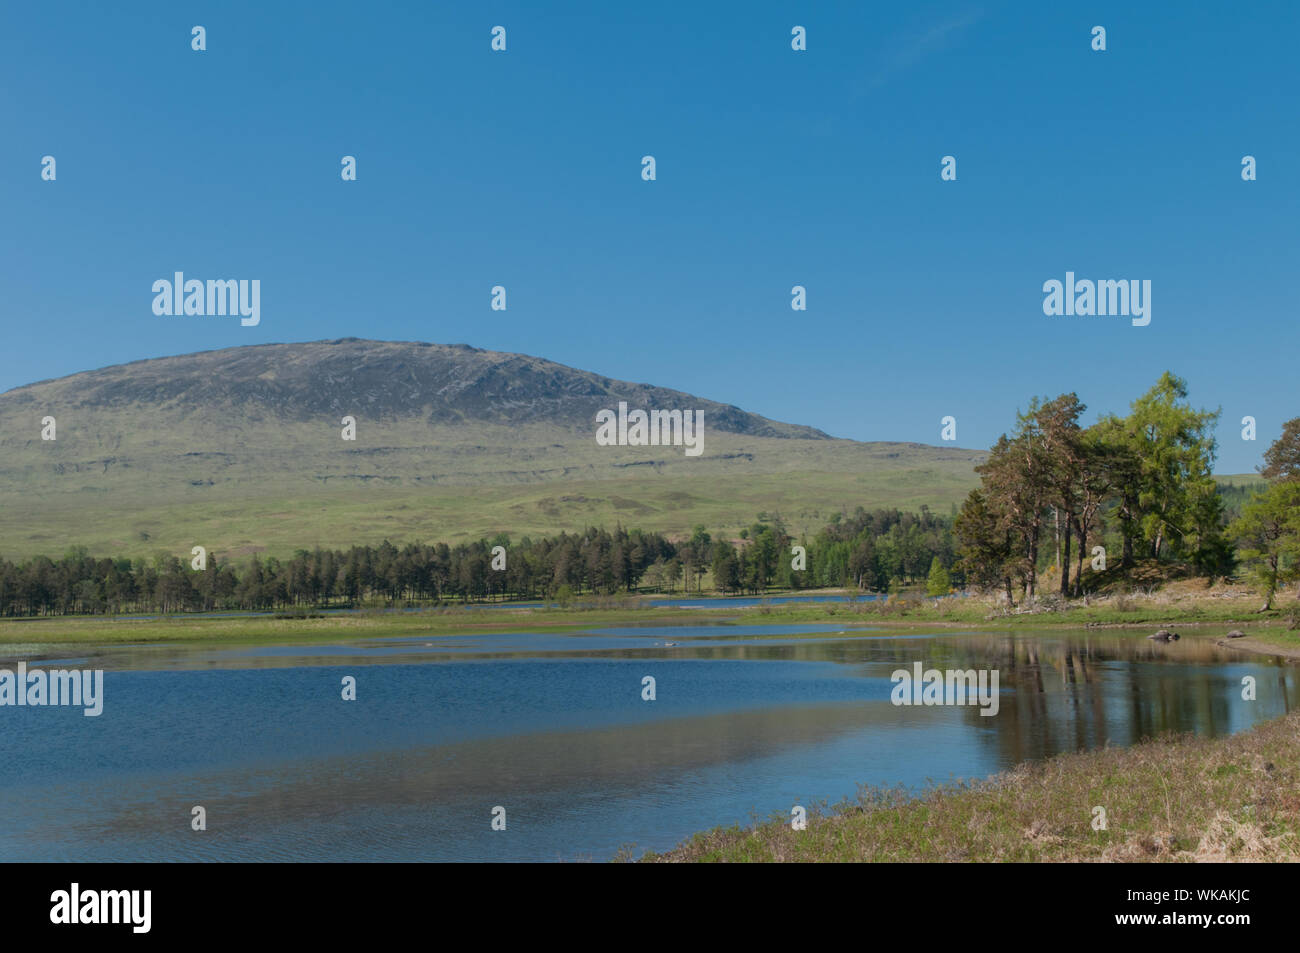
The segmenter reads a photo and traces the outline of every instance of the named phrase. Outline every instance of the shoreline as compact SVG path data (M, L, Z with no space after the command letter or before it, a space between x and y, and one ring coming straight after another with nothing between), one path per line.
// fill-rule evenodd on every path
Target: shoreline
M911 797L898 790L864 789L857 802L844 802L827 812L808 810L806 830L794 831L789 817L778 816L750 827L720 827L700 832L665 853L648 852L637 858L642 863L723 862L1300 862L1300 770L1300 712L1294 712L1235 734L1212 739L1188 734L1149 738L1132 745L1061 754L1044 761L1026 761L983 780L937 785Z
M1280 609L1265 616L1247 607L1254 599L1234 601L1201 597L1177 605L1162 601L1134 604L1121 609L1103 605L1072 606L1065 610L995 614L967 601L927 604L875 602L793 602L747 606L651 607L648 599L634 597L617 605L574 607L434 607L413 611L375 609L297 617L266 615L178 615L157 617L69 616L0 620L0 651L5 647L54 647L138 644L298 644L305 640L344 641L425 636L563 633L615 625L627 627L708 624L724 627L743 625L834 625L857 637L883 636L895 631L1040 633L1092 631L1153 632L1160 628L1220 630L1215 644L1244 652L1300 660L1300 632ZM1246 630L1247 638L1228 640L1223 637L1233 628ZM827 595L835 592L823 590L806 594Z
M1274 645L1266 642L1261 642L1249 637L1242 639L1219 639L1215 644L1223 647L1255 654L1275 656L1295 662L1300 662L1300 647Z

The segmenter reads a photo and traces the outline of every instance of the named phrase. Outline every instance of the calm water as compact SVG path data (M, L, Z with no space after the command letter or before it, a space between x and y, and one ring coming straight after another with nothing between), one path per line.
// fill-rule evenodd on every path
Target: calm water
M407 638L348 644L215 649L157 645L85 649L56 664L104 668L104 713L88 719L77 709L0 707L0 860L605 860L623 846L663 850L701 829L853 796L859 783L917 786L933 781L984 776L1025 760L1177 729L1219 736L1284 713L1298 704L1296 669L1275 659L1232 652L1201 636L1162 646L1130 634L880 636L846 634L834 625L599 628L576 634ZM900 707L890 704L890 673L918 661L927 668L998 669L1001 689L999 714L983 718L976 707ZM208 831L190 830L192 806L207 808ZM1257 678L1257 701L1241 701L1241 678ZM344 675L357 678L357 701L339 698ZM507 831L490 830L491 810L506 807ZM656 678L657 700L640 698L644 675Z

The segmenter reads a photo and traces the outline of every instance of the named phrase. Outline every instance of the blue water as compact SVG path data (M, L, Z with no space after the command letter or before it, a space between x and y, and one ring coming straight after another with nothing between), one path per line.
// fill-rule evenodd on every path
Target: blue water
M1180 729L1223 735L1292 709L1297 701L1296 670L1271 658L1242 655L1193 637L1164 647L1130 635L857 635L829 626L706 626L597 628L583 633L390 639L334 645L237 647L104 647L86 656L104 670L104 714L88 719L77 709L0 707L0 860L500 860L609 859L622 845L666 850L696 831L853 796L859 783L921 787L931 780L985 776L1023 760ZM974 707L907 707L890 704L891 672L916 660L928 667L995 668L1001 673L999 713L986 718ZM1258 701L1241 701L1242 676L1256 677ZM190 830L193 806L207 808L207 831ZM506 808L507 830L490 830L491 811ZM356 701L341 700L343 677L356 678ZM655 678L656 700L642 700L643 677Z

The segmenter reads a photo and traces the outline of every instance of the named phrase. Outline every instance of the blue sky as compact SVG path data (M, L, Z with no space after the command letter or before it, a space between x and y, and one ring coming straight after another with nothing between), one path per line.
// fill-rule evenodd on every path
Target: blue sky
M1251 471L1285 419L1300 415L1294 369L1300 337L1292 285L1300 250L1300 138L1295 117L1297 5L1077 3L578 3L252 3L8 4L0 31L0 300L4 301L0 389L118 362L244 344L352 336L457 343L528 353L615 377L673 387L846 437L939 443L940 417L957 416L959 446L987 447L1031 396L1075 390L1094 412L1122 411L1167 368L1187 378L1197 406L1222 407L1219 472ZM1152 324L1138 329L1123 317L1045 317L1042 284L1071 270L1080 277L1151 279ZM153 315L151 283L180 269L190 278L260 278L262 321ZM941 156L957 157L958 181L940 182ZM489 310L489 289L507 287L508 311ZM1241 157L1257 156L1258 182L1241 181ZM808 288L808 311L790 310L792 285ZM341 156L357 157L358 181L340 180ZM1259 441L1241 441L1239 420L1257 417ZM507 27L507 52L490 51L491 27ZM642 182L640 158L656 156L658 181ZM807 27L808 51L790 50L793 25ZM57 158L57 181L40 180L41 156ZM194 24L207 28L207 51L189 49ZM1105 25L1108 51L1092 51L1090 30Z

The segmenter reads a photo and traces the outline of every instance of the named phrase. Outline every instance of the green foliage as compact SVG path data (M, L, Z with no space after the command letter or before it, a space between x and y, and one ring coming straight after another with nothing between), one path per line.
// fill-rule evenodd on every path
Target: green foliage
M347 549L297 548L287 560L255 554L236 564L211 551L205 571L192 570L189 563L165 551L140 560L92 558L83 547L73 548L57 563L42 555L15 563L0 558L0 617L141 611L174 612L366 604L405 605L500 600L556 599L566 606L580 594L605 596L639 591L674 591L681 582L699 589L711 570L714 588L721 593L763 593L774 586L883 588L891 578L915 583L936 560L946 567L954 557L950 518L935 517L924 505L919 515L896 510L857 511L804 540L808 568L794 571L790 557L793 540L778 515L747 527L742 544L716 538L701 524L683 541L643 530L589 528L582 533L522 538L514 544L505 532L471 543L358 546ZM492 568L492 548L507 548L506 569Z
M1264 465L1261 469L1261 475L1270 481L1287 480L1300 480L1300 416L1287 421L1284 425L1282 434L1270 447L1264 455Z
M980 490L969 495L955 523L961 546L960 565L983 587L1002 586L1010 599L1015 581L1031 599L1044 563L1043 540L1049 533L1056 552L1046 562L1060 568L1061 595L1083 595L1087 578L1085 564L1091 546L1105 539L1109 523L1120 539L1120 566L1127 571L1135 564L1135 547L1142 546L1149 558L1178 561L1211 578L1233 572L1236 557L1225 533L1229 507L1212 472L1217 447L1212 433L1219 412L1193 409L1187 402L1187 385L1182 379L1166 371L1149 391L1133 402L1128 417L1106 416L1085 430L1078 421L1086 408L1074 393L1031 402L1027 411L1017 415L1015 431L998 439L985 463L976 468L983 482ZM1232 505L1241 505L1240 491L1232 491Z
M927 596L938 597L947 595L951 588L951 580L948 572L942 565L937 556L933 558L927 580Z
M1272 484L1262 493L1257 493L1229 528L1229 534L1240 543L1238 556L1248 568L1264 596L1264 607L1269 608L1279 586L1300 578L1300 480L1286 480Z
M1176 553L1193 553L1198 544L1212 539L1221 526L1222 509L1214 490L1212 470L1217 445L1211 432L1219 413L1193 410L1185 401L1188 393L1185 381L1166 371L1154 387L1135 402L1125 430L1140 464L1138 502L1140 509L1139 525L1153 557L1160 558L1164 545L1172 546Z

